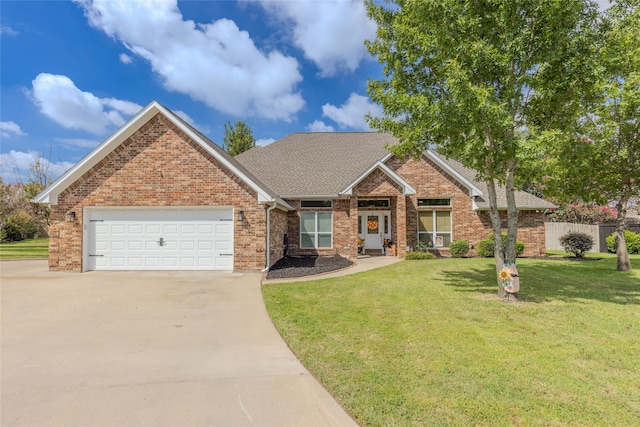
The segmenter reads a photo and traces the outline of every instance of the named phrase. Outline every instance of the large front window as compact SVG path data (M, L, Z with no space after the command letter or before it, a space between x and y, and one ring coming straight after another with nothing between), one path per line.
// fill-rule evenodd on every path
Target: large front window
M418 230L419 240L434 248L441 247L448 248L451 242L451 211L433 210L420 210L418 213Z
M300 248L332 248L332 212L302 212L301 217Z

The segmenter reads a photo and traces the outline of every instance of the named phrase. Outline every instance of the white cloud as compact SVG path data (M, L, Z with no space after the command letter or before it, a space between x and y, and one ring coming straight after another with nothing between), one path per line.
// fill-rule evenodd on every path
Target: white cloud
M10 36L14 36L19 34L19 33L8 26L0 26L0 34L5 34Z
M14 136L26 136L27 134L22 131L19 125L12 121L0 121L0 135L5 138L9 138L13 135Z
M124 64L130 64L133 62L133 58L130 56L124 53L121 53L119 56L119 60Z
M311 123L306 127L308 131L313 132L333 132L334 128L331 126L326 124L322 121L318 120L316 120L312 123Z
M342 106L338 107L331 104L326 104L322 106L323 116L327 117L336 122L342 128L350 128L362 130L371 130L363 117L368 113L375 117L382 116L382 107L376 104L370 102L368 97L362 96L355 93L351 93L350 97Z
M94 134L103 134L115 126L120 126L127 120L121 115L130 116L139 111L142 107L137 104L112 98L99 98L91 93L82 91L76 87L73 81L66 76L40 73L32 83L33 87L32 94L34 101L39 107L41 112L61 125L66 128L84 130Z
M89 139L79 138L54 138L55 141L63 145L73 147L85 148L89 148L93 149L102 141Z
M246 31L241 31L232 20L222 19L206 24L197 24L190 20L185 21L175 1L151 0L146 1L112 0L74 0L81 4L91 25L123 43L130 52L149 61L154 72L161 76L164 86L169 90L186 94L222 112L236 116L248 116L253 115L269 119L291 121L293 116L304 106L304 101L295 86L302 80L296 59L275 51L264 53L257 48Z
M35 157L39 154L35 152L25 152L12 150L8 153L4 153L0 154L0 166L2 179L7 182L20 181L27 181L29 174L29 168ZM45 158L42 158L44 169L48 168L50 176L55 179L62 175L68 169L73 166L73 163L67 162L51 162Z
M305 57L314 62L320 70L320 75L324 77L334 75L343 70L354 71L362 60L369 57L364 45L365 39L375 39L376 27L375 23L366 16L366 10L363 1L340 0L328 1L283 1L259 0L264 9L276 19L287 24L293 21L293 41L304 53Z
M256 146L258 146L262 147L270 144L276 141L274 138L267 138L265 139L260 139L256 140Z

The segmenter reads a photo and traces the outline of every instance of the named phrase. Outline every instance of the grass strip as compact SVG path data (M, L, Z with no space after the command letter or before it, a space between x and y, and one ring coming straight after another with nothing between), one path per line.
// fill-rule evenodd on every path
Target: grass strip
M33 259L48 258L48 252L49 238L38 238L24 241L4 243L0 244L0 260L25 259Z

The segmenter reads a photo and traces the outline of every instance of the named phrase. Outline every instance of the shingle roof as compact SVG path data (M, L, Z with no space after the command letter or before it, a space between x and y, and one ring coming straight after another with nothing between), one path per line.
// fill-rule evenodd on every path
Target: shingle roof
M338 197L339 193L351 184L366 170L389 154L386 147L394 145L399 141L391 135L373 132L320 132L316 133L293 133L265 147L255 147L234 158L262 182L281 197L287 199L310 197ZM482 196L476 197L476 203L479 209L487 209L489 205L487 187L484 182L476 180L476 173L454 160L438 156L456 172L471 182L482 191ZM545 209L555 207L551 203L525 192L519 191L515 193L517 206L521 209ZM498 190L498 208L506 209L506 201L503 191Z
M318 133L293 133L265 147L255 147L235 157L241 163L263 182L284 198L294 198L288 196L336 196L372 165L387 155L386 144L394 145L397 141L392 135L373 132L320 132Z

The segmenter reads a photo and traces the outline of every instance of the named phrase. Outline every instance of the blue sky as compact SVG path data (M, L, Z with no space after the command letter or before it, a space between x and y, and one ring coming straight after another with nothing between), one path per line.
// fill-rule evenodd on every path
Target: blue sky
M362 1L335 0L278 1L274 0L211 1L139 0L2 1L0 5L1 26L0 41L0 161L2 178L7 181L26 180L34 152L51 161L50 172L56 177L80 159L150 101L156 100L180 115L221 146L226 121L242 120L249 124L260 146L293 132L368 130L363 118L366 113L380 114L380 107L371 103L366 94L367 78L381 78L380 67L364 49L363 40L375 38L375 25L367 18Z
M380 110L366 98L366 79L380 76L380 66L365 52L363 40L375 37L375 25L367 18L362 2L340 1L130 1L4 1L0 2L1 26L1 98L0 123L2 178L8 181L27 178L27 170L34 152L51 161L51 172L57 176L80 159L150 101L157 100L180 115L221 146L225 122L242 120L250 125L259 144L267 144L292 132L318 130L367 130L362 115Z

